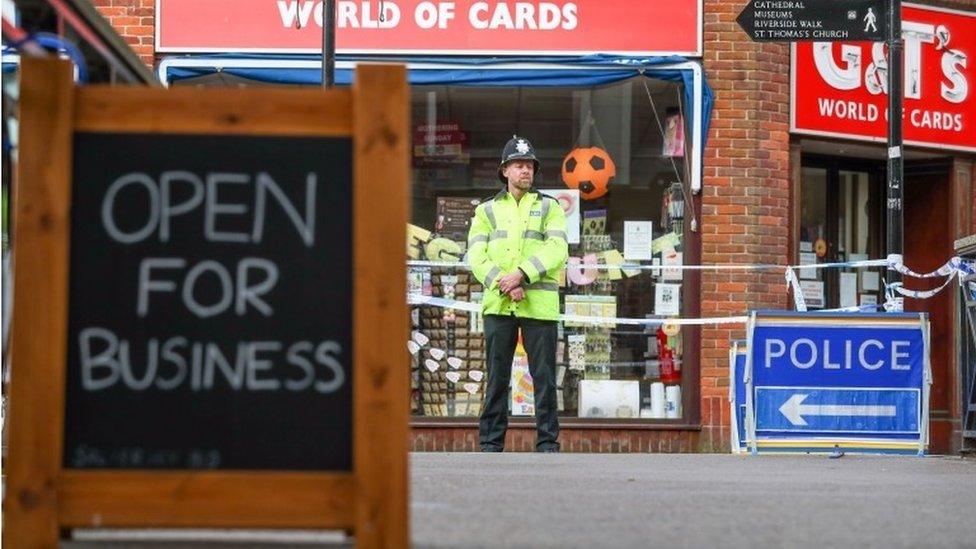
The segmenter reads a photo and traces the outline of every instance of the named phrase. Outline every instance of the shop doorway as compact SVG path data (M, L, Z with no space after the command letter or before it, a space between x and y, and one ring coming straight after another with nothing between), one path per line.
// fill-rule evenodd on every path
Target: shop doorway
M885 196L887 172L884 161L808 154L802 156L799 207L799 233L796 238L798 264L852 261L887 257ZM943 159L905 161L904 216L904 258L909 267L917 272L928 272L939 268L952 254L951 161ZM927 300L905 299L905 311L928 312L931 323L931 361L933 377L930 405L930 453L949 453L953 418L952 396L958 388L953 363L952 292L944 291ZM800 278L809 310L883 304L886 273L884 268L808 269ZM941 284L942 278L919 280L910 278L905 281L906 288L926 290Z
M952 164L948 161L917 161L905 163L904 256L907 264L917 272L929 272L939 268L953 255L951 192L950 177ZM931 360L933 379L930 396L930 453L949 453L953 418L951 397L957 390L958 379L953 374L952 359L954 351L953 336L953 286L926 300L905 299L905 311L927 311L931 324ZM925 290L938 286L943 279L935 278L923 280L905 279L906 288Z

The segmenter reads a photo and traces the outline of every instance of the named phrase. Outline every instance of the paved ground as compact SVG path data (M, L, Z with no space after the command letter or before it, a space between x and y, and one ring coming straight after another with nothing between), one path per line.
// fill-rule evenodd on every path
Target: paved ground
M418 547L762 547L976 547L976 461L956 458L820 457L753 457L722 455L418 454L413 458L412 533Z
M720 455L476 454L420 454L412 454L412 537L417 548L461 548L492 547L517 548L742 547L976 547L976 460L959 458L873 457L846 456L836 460L811 456L755 457ZM309 547L300 541L338 541L337 536L292 538L288 547ZM220 548L269 546L270 539L245 544L246 535ZM76 542L64 545L71 548L106 547L102 544ZM157 547L161 545L125 543L125 547ZM189 546L186 540L162 546Z

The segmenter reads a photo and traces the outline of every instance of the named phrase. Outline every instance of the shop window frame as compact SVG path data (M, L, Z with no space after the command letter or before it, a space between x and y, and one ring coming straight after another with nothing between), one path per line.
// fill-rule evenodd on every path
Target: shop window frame
M700 376L701 328L697 326L684 326L683 330L682 371L682 417L673 419L633 418L584 418L569 416L559 416L560 426L566 429L583 429L666 430L671 431L692 430L696 431L701 429L700 413L701 381ZM701 272L697 270L684 270L682 282L682 318L699 317L701 308ZM410 422L412 428L477 428L479 417L445 417L416 415L412 414ZM684 256L686 266L700 264L701 252L701 231L692 231L688 222L685 229ZM510 427L520 429L535 428L535 416L510 416L508 421ZM693 192L687 196L693 203L696 218L701 210L701 194ZM459 195L484 196L483 190L461 191ZM502 89L516 89L517 87L503 87Z

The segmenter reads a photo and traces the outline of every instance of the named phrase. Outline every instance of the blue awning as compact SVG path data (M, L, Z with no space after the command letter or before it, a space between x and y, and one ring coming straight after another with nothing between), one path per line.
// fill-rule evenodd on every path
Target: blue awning
M700 66L690 67L687 59L677 56L638 58L604 55L593 55L574 57L408 57L343 56L339 54L335 73L336 85L350 85L353 77L352 63L364 61L402 62L410 65L408 78L411 85L440 85L498 87L526 86L537 87L584 87L604 85L642 76L651 78L684 83L684 104L688 124L701 123L701 136L707 136L714 96L702 74ZM228 53L165 58L159 67L160 77L166 83L217 73L221 73L265 83L278 84L321 85L320 56L307 55L255 54L232 54ZM694 108L696 67L700 80L702 116L698 116Z

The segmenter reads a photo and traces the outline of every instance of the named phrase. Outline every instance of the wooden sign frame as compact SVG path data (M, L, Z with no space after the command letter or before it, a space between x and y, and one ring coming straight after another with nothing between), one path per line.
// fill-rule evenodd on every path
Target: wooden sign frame
M26 59L22 66L20 105L21 138L13 233L15 270L8 425L9 447L3 540L8 547L56 547L62 529L77 527L199 527L344 529L353 533L359 547L408 547L409 366L401 342L408 336L405 278L401 273L409 199L409 93L404 66L360 64L353 88L332 90L283 88L157 90L143 87L74 86L70 63L53 59ZM240 471L66 469L63 464L71 211L72 137L77 132L353 137L353 340L352 472Z

